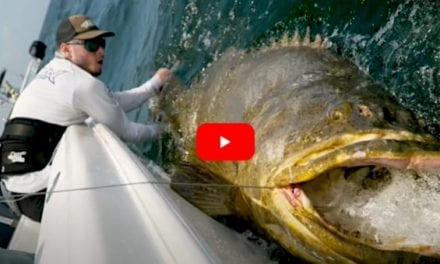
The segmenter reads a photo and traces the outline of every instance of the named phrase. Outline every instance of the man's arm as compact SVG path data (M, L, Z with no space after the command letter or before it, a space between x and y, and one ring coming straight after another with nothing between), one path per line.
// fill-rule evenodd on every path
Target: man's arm
M74 93L73 102L74 107L84 112L97 122L104 124L109 127L112 131L124 140L133 142L140 141L158 136L162 133L163 127L155 124L147 125L130 121L119 104L101 81L94 79L90 79L88 80L77 84L77 88Z
M140 106L147 100L156 94L165 81L169 78L170 73L168 69L160 68L152 78L140 86L129 90L114 93L114 96L123 110L126 112L128 112Z

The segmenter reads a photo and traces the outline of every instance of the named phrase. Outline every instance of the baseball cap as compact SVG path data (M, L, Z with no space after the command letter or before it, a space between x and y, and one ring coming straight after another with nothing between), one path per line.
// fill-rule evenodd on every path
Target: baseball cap
M100 30L95 24L88 16L80 15L74 15L60 23L56 35L56 41L58 46L63 43L67 42L73 39L77 39L81 40L92 39L98 37L111 37L116 35L110 31Z

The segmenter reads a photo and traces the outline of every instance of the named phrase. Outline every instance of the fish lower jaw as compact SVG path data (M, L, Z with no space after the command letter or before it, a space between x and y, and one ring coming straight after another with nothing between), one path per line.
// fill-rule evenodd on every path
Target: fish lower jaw
M272 225L268 232L285 246L291 253L299 256L313 263L394 263L398 260L393 253L382 251L359 242L347 236L328 223L315 211L311 202L300 185L292 184L291 186L275 189L271 194L274 207L274 214L279 225Z
M303 217L308 214L307 208L308 200L299 186L288 186L281 188L277 188L272 191L270 195L270 199L273 205L265 208L271 208L270 214L264 213L262 219L269 224L262 224L267 233L278 241L289 251L295 255L303 258L312 263L356 263L330 248L321 241L319 234L310 229L310 227Z
M313 180L300 183L291 184L278 190L289 204L292 215L298 219L317 236L325 234L324 237L355 244L382 251L403 251L438 258L440 253L440 219L436 216L440 210L440 189L438 188L440 180L440 158L436 155L415 156L408 158L367 160L360 161L349 164L355 167L339 167L330 169L316 176Z
M323 231L324 230L341 235L346 239L351 241L365 243L370 245L375 243L380 244L380 240L378 238L368 241L360 239L359 232L354 232L349 230L345 230L340 226L336 226L332 224L328 221L315 209L312 201L307 196L307 194L301 184L291 184L290 186L281 188L279 190L291 206L291 211L295 216L302 215L303 220L309 221L314 223L314 225L319 225Z

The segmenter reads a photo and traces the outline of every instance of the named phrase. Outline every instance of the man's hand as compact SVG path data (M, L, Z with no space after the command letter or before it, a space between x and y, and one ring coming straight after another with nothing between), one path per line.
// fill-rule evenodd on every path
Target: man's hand
M169 124L163 123L153 123L148 125L150 129L151 133L150 137L153 138L158 138L163 134L170 131L170 129Z
M154 74L156 75L160 78L162 86L169 78L171 73L169 69L165 68L161 68Z

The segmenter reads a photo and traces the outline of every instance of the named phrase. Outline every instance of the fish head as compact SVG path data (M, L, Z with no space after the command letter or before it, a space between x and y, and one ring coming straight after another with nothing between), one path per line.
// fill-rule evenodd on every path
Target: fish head
M256 133L256 152L252 160L240 166L236 181L238 186L253 186L257 188L241 188L240 209L246 204L252 219L272 237L292 253L314 262L375 262L411 261L419 255L440 257L440 231L437 227L440 223L429 219L438 219L437 214L440 210L436 199L440 199L436 188L440 183L440 146L437 140L426 132L412 113L400 105L377 83L351 63L323 51L302 48L298 49L277 50L258 57L261 69L249 60L244 64L252 69L254 76L261 76L258 82L247 79L238 81L229 87L253 87L254 107L247 107L243 119L253 125ZM266 81L265 74L271 76ZM240 75L250 76L249 72ZM423 218L416 217L425 214Z
M400 261L414 261L420 255L440 257L439 203L440 163L440 145L433 137L399 131L374 130L367 132L346 134L324 140L302 151L301 156L296 152L285 158L271 174L258 184L265 187L257 190L243 190L243 194L253 217L267 233L294 254L313 262L332 262L336 263L365 262L378 263Z
M179 127L182 158L189 166L197 168L195 175L210 175L202 178L220 178L235 191L227 193L235 198L230 203L234 212L251 220L290 252L312 262L327 263L402 263L414 261L420 255L440 257L439 205L440 167L440 145L434 137L427 134L412 114L401 106L378 84L353 64L327 51L304 47L284 47L253 52L227 54L209 68L193 87L174 100L169 112ZM207 122L243 122L251 124L255 131L255 154L251 160L236 162L205 162L197 159L194 141L197 126ZM216 193L206 191L190 197Z

